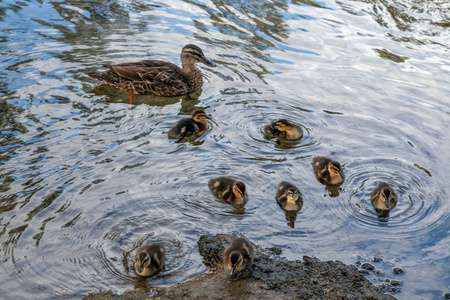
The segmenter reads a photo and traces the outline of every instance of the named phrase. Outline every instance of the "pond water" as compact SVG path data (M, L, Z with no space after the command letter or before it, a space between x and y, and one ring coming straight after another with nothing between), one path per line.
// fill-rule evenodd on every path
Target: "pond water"
M366 277L377 285L391 279L403 282L393 295L400 299L441 299L450 289L450 158L450 30L449 1L382 0L265 0L261 1L181 0L147 1L136 0L74 1L7 0L0 2L0 93L0 239L1 293L4 299L32 299L77 298L101 290L125 291L176 284L208 271L199 254L196 243L201 234L241 233L263 247L281 246L285 258L296 261L306 254L324 260L340 260L349 264L371 262L379 272L371 271ZM99 85L85 74L102 68L101 64L156 59L179 63L180 48L189 43L197 44L217 65L216 69L200 65L205 80L202 90L188 96L168 98L136 95L133 106L128 104L128 95ZM136 248L147 242L161 242L169 249L166 270L148 281L138 281L131 265ZM244 209L236 209L213 198L207 186L209 178L232 175L247 184L249 200ZM166 138L170 126L199 106L211 117L210 128L194 142L178 143ZM347 180L338 188L327 188L315 179L310 161L317 156L328 156L342 163ZM305 136L295 144L264 138L263 127L278 118L286 118L303 126ZM300 188L305 203L294 219L284 214L275 201L277 185L285 179ZM400 200L388 218L379 218L370 201L370 192L380 180L392 184ZM401 268L405 273L394 274L393 268Z

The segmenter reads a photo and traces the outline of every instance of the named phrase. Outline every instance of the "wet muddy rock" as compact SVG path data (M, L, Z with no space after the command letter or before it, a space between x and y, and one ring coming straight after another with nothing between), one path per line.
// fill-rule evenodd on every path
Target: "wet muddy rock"
M230 279L227 272L221 268L223 251L227 244L238 236L217 234L213 236L205 235L198 240L198 247L205 264L211 268L211 272L187 282L181 283L171 287L163 288L154 288L147 295L153 299L278 299L397 299L392 296L383 293L361 274L355 266L346 265L339 261L321 261L313 257L303 256L303 262L297 261L290 261L280 258L281 249L277 248L265 249L255 246L255 260L251 270L243 277L236 280ZM110 292L89 295L84 299L139 299L143 296L142 292L128 292L122 295L117 295Z

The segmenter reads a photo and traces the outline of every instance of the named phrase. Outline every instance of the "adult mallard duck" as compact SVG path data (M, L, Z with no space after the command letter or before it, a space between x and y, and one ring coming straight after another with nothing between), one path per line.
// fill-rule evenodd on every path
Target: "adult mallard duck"
M297 211L301 210L303 203L302 196L299 190L293 185L287 182L282 181L279 186L276 197L277 202L282 209L286 211Z
M265 132L270 136L276 137L279 138L283 138L287 140L297 140L303 137L303 131L301 127L285 119L279 119L279 120L272 122L271 125L267 125L265 128Z
M395 192L391 186L385 182L380 182L374 189L371 194L371 200L372 204L377 210L384 211L388 211L392 209L396 206L397 202L397 196Z
M224 201L231 204L244 204L247 200L246 188L244 183L233 179L228 177L220 177L212 179L207 183L212 192L214 196L220 200Z
M156 243L151 244L142 246L137 251L134 264L135 271L139 276L147 277L152 275L163 269L166 259L164 246Z
M312 162L314 172L318 180L322 183L329 185L341 184L344 180L344 175L340 163L325 157L315 157Z
M237 277L241 276L244 271L252 266L254 259L254 251L253 247L249 241L245 238L237 238L232 241L226 248L223 255L223 265L226 270L231 270L230 275L232 277Z
M203 81L201 71L194 65L199 62L211 67L215 67L215 64L210 60L206 58L201 49L197 45L189 44L183 47L181 54L182 69L174 64L167 62L155 60L144 60L137 62L122 63L114 65L108 64L103 65L111 69L104 72L94 72L88 73L89 76L103 83L123 91L130 93L129 103L132 103L134 95L176 96L188 94L201 88Z
M195 109L192 113L190 118L184 118L175 123L169 131L168 136L175 139L181 139L192 136L200 132L207 130L209 126L207 120L207 116L203 109Z

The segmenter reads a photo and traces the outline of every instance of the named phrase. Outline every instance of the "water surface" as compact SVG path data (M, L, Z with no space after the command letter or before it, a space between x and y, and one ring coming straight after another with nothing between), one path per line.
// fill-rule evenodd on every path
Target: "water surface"
M368 278L377 285L388 279L403 282L393 295L400 299L441 299L450 285L450 202L449 198L450 116L449 4L445 1L377 0L341 1L183 1L179 0L151 1L116 0L102 1L0 1L0 93L0 255L2 296L6 299L28 299L78 298L99 290L125 291L175 284L207 271L195 245L201 234L244 233L251 241L264 247L280 246L286 259L301 259L304 254L327 260L340 260L349 264L371 262L379 272L371 271ZM187 96L168 98L137 96L133 105L127 105L128 95L99 85L84 73L100 69L102 64L157 58L179 64L180 49L190 42L198 45L218 66L212 69L201 65L205 83L201 91ZM165 271L144 282L137 280L132 267L133 254L141 244L158 241L167 247L169 259ZM239 178L247 184L250 199L244 209L237 209L214 200L206 184L210 178L225 175ZM177 143L166 138L171 125L197 107L203 107L211 118L211 128L193 143ZM315 179L310 162L316 156L328 156L343 163L346 180L339 188L326 188ZM306 134L298 143L282 143L264 138L263 127L279 117L301 124ZM279 208L275 200L277 186L283 180L292 182L301 190L305 204L294 220ZM388 218L380 218L370 203L370 192L380 180L392 184L400 200ZM392 268L402 268L406 273L395 275Z

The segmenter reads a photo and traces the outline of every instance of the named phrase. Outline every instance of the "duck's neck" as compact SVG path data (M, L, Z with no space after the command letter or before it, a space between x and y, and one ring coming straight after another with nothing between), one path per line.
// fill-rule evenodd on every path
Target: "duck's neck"
M195 64L184 64L182 65L182 69L181 71L183 75L187 80L189 82L190 88L190 92L196 91L197 90L201 88L203 82L202 77L202 75L200 71L196 66Z

